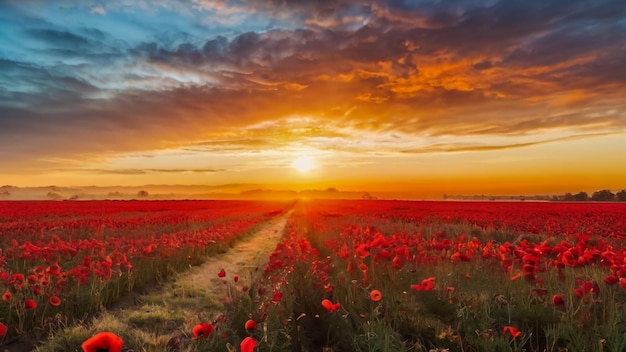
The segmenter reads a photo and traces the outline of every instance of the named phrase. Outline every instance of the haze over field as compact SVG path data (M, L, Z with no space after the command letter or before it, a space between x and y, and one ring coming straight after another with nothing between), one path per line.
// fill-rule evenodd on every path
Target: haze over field
M551 194L625 188L626 164L626 9L622 0L554 1L503 0L411 1L293 0L23 1L0 2L0 186L139 186L148 184L199 185L250 184L258 188L294 190L338 188L342 191L364 191L440 198L442 194Z

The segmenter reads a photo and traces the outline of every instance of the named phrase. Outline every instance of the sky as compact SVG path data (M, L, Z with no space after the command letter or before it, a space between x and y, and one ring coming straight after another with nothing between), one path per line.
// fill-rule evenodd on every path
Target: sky
M0 184L23 186L60 186L170 184L209 185L251 183L286 189L326 188L395 192L427 197L449 194L544 194L626 188L626 45L626 7L622 0L489 0L369 0L146 0L68 1L5 0L0 2Z

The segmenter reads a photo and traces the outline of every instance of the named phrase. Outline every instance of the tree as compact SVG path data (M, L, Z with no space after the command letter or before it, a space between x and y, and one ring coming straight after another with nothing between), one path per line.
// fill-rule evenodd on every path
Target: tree
M573 197L572 193L568 192L563 196L563 200L566 201L573 201L574 199L574 195Z
M46 197L51 199L54 200L59 200L63 198L60 194L51 191L46 194Z
M600 190L593 193L591 199L591 200L596 201L611 201L615 199L615 194L610 191L611 190L605 189L604 190Z
M587 201L589 197L587 193L585 192L579 192L573 196L575 201Z
M626 189L620 190L622 191L617 192L616 197L617 201L626 201Z
M138 192L137 196L140 198L145 198L149 196L147 195L149 195L147 191L143 190L142 190Z

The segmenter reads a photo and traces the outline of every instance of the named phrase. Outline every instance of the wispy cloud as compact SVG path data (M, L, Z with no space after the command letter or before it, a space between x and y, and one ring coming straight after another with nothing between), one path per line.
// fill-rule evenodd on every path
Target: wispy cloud
M144 169L92 169L70 168L65 168L58 171L66 172L70 171L75 172L84 173L121 175L139 175L151 173L208 173L223 172L227 170L222 169L214 169L210 168L200 169L152 169L148 168Z

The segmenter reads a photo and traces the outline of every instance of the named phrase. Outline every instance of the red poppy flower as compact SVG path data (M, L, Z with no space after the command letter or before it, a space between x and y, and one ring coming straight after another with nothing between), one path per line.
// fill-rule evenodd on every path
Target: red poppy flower
M7 326L3 323L0 322L0 337L5 336L8 330Z
M233 279L235 283L239 281L239 276L237 275L236 274L233 278Z
M424 279L419 285L417 284L413 284L409 287L417 291L430 291L434 289L434 284L435 278L433 277L429 277L431 278Z
M49 298L49 303L53 306L58 307L62 302L60 298L58 296L54 295Z
M24 282L25 278L24 274L20 273L16 273L12 275L12 282L18 283L19 284Z
M52 265L47 270L50 275L55 276L59 275L60 273L60 268L58 264L59 263L56 263Z
M537 270L535 266L533 265L528 264L524 264L523 267L523 273L525 277L534 276L535 276Z
M393 259L392 262L392 266L397 269L401 269L404 265L404 262L402 258L396 255Z
M192 331L195 338L202 338L200 337L207 339L214 330L213 324L209 323L201 323L194 326L194 327Z
M43 294L41 293L43 293L41 287L40 287L37 285L33 287L33 294L38 296Z
M274 293L272 297L272 302L276 303L283 299L283 292L278 291Z
M519 330L514 327L510 326L504 326L503 333L503 335L506 335L507 332L510 333L513 338L516 338L522 334Z
M226 276L225 270L222 268L218 273L218 277L222 278Z
M340 304L339 303L335 303L333 304L330 300L326 299L323 299L321 303L324 308L330 312L333 312L339 309L340 308Z
M26 309L35 309L37 307L37 303L33 300L32 299L28 299L24 301L25 310Z
M255 347L256 347L257 342L251 337L247 337L241 342L240 347L241 352L253 352Z
M2 296L2 300L6 302L7 302L11 301L13 296L11 292L10 291L6 291Z
M39 265L32 271L38 276L42 276L44 275L46 270L43 266Z
M604 282L608 285L613 285L619 282L619 278L617 276L613 275L609 276L604 278Z
M250 319L246 321L245 325L245 329L248 330L253 330L257 329L257 324L254 320Z
M533 266L537 266L537 265L539 262L540 258L537 256L533 254L527 254L523 256L522 260L524 264L527 264Z
M558 307L562 307L566 304L565 303L561 295L559 294L555 294L553 297L553 304Z
M120 337L115 334L111 332L100 332L83 342L83 344L81 345L84 352L96 352L100 351L117 352L122 352L123 341Z
M619 283L619 284L622 288L626 290L626 278L620 278Z
M372 290L370 293L370 297L372 301L377 302L381 300L382 299L382 295L380 291L378 290Z

